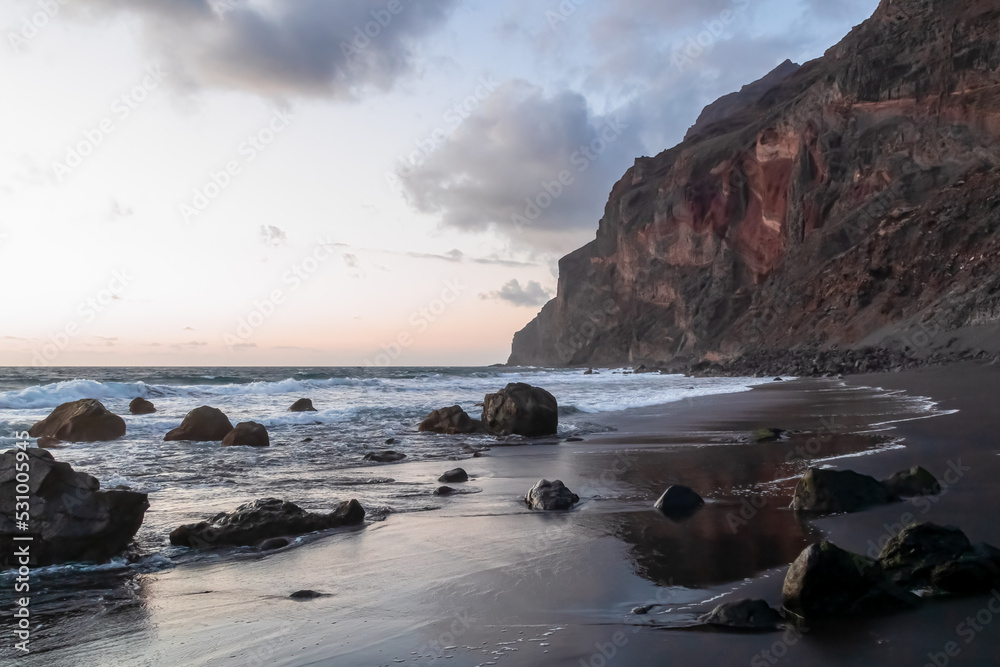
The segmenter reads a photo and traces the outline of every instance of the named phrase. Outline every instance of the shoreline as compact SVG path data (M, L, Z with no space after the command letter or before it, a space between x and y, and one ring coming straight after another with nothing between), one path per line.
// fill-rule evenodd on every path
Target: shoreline
M617 431L551 447L497 447L484 458L463 460L479 493L457 495L435 512L411 512L266 556L190 564L136 578L138 603L105 620L105 625L79 626L81 643L32 654L23 664L357 665L432 664L449 655L449 665L509 664L658 664L678 657L694 664L748 664L782 641L788 653L781 664L925 664L927 651L944 644L963 613L983 607L978 597L930 603L918 612L848 623L787 642L782 634L748 635L679 629L724 598L761 597L776 606L785 568L800 550L822 536L861 554L906 512L920 512L906 503L803 521L783 508L795 479L745 489L748 480L780 477L787 454L808 444L808 434L793 434L787 442L755 445L738 440L753 428L826 429L833 435L820 453L838 456L827 464L879 477L914 465L923 465L942 480L950 460L972 469L917 518L958 525L974 540L1000 544L1000 529L987 510L1000 496L990 483L1000 472L999 447L986 439L996 425L987 396L976 396L970 387L1000 387L1000 369L956 366L850 378L842 381L808 379L762 385L745 392L712 396L594 416ZM889 437L905 437L905 449L887 449L884 433L848 436L879 410L918 410L911 398L868 392L862 385L929 396L956 414L896 423ZM651 510L652 501L670 483L689 483L710 502L700 514L678 526L663 521ZM554 514L532 512L517 501L538 477L560 478L583 499L575 511ZM983 635L948 664L979 664L1000 658L996 640ZM422 461L387 467L396 476L419 479L443 473L443 461ZM756 492L768 501L734 530L732 523ZM330 596L299 602L286 597L299 589L316 589ZM653 601L673 611L634 615L631 608ZM484 501L501 499L502 511Z

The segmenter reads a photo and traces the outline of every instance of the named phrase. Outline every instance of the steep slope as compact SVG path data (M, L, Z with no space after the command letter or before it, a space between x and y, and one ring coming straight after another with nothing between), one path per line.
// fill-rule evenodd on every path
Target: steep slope
M1000 0L883 0L875 14L819 59L804 65L750 106L702 129L691 139L655 157L638 159L613 189L595 240L561 260L558 294L515 338L509 363L531 365L593 365L717 361L766 350L843 347L892 341L918 350L942 347L950 340L943 332L1000 323Z

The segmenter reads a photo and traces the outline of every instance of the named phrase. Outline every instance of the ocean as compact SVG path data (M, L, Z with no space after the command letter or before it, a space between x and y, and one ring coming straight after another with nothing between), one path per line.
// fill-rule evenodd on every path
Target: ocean
M10 446L16 433L26 430L62 403L94 397L127 421L127 436L111 443L66 443L50 450L56 458L96 477L104 488L123 486L149 494L150 507L136 540L136 552L111 564L150 570L171 566L182 560L217 557L169 545L168 536L172 529L260 497L279 497L314 511L331 510L339 501L356 497L375 521L389 514L439 509L433 482L408 480L395 464L374 465L362 458L369 451L390 449L407 454L405 462L434 460L458 461L472 457L474 450L500 446L531 446L538 441L480 435L447 436L417 432L417 425L433 409L458 404L476 418L484 396L512 382L524 381L551 391L560 403L559 439L607 431L591 421L594 414L669 403L699 396L743 392L768 378L690 378L678 375L632 374L622 368L585 376L581 370L486 368L89 368L0 368L0 448ZM187 412L205 404L221 409L233 422L256 421L268 427L271 448L221 447L219 443L163 442L164 433L179 425ZM128 402L140 396L154 402L158 412L145 416L129 415ZM318 412L289 413L288 408L298 398L311 398Z

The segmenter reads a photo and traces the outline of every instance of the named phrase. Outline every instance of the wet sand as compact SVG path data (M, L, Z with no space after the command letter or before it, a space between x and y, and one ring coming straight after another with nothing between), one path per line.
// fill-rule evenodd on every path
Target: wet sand
M956 626L988 607L989 595L930 602L912 613L816 626L803 633L727 633L692 627L697 616L728 598L761 597L778 606L786 567L804 547L825 536L844 548L865 553L907 518L958 525L974 540L1000 545L1000 439L997 435L1000 369L970 365L885 376L775 383L741 394L703 398L600 417L614 432L554 446L494 448L487 457L460 462L472 476L465 493L445 499L427 498L432 511L404 514L264 556L219 559L120 581L121 606L81 604L80 613L52 619L25 665L521 665L925 665L938 653L939 665L1000 665L1000 623L984 624L968 643ZM813 462L881 477L920 464L949 484L939 500L883 506L851 515L805 519L786 509L797 475ZM528 512L519 499L541 477L561 479L583 499L573 512ZM710 502L685 522L672 522L651 508L656 497L673 482L691 486ZM373 467L371 471L401 479L433 480L445 470L440 461ZM762 426L802 431L781 442L754 443L746 436ZM912 397L927 395L955 414L925 418L928 404ZM298 589L314 589L330 595L300 602L287 596ZM947 642L956 642L957 657L944 655ZM646 614L634 614L633 607L658 604Z

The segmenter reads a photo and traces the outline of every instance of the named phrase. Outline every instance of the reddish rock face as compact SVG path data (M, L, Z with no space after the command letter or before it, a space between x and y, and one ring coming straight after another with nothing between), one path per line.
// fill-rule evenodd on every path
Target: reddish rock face
M923 0L884 0L877 12L822 58L802 66L745 109L730 108L719 122L699 123L684 143L653 158L640 158L613 189L594 242L561 259L558 295L515 338L509 363L531 365L598 365L729 358L763 348L873 344L892 336L898 343L931 320L941 330L1000 321L1000 4L986 0L946 3Z

